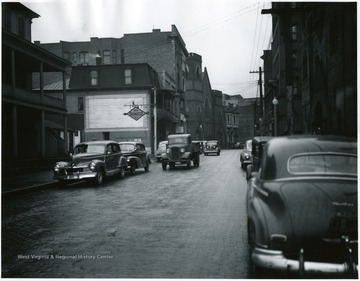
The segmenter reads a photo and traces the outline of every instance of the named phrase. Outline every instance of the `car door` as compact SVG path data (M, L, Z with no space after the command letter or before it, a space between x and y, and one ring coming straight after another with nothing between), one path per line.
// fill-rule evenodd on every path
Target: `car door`
M116 154L116 149L115 145L117 144L108 143L110 144L107 144L106 149L105 162L106 168L108 173L112 173L117 167L118 160L120 149Z
M136 151L138 156L141 161L142 168L143 167L147 166L146 165L146 153L145 146L142 144L137 144L136 147Z

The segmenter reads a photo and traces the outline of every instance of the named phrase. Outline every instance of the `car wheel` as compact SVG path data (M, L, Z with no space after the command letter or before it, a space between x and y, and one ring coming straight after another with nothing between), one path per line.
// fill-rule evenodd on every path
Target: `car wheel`
M98 172L97 173L95 179L97 185L99 186L103 183L104 177L104 172L102 169Z
M162 163L162 169L165 171L167 167L167 163Z
M131 167L130 171L131 175L135 175L136 170L135 165L131 165Z
M145 167L144 168L145 172L148 172L149 170L149 166L151 165L147 162Z
M120 171L119 176L120 178L124 178L125 176L125 168L124 167L120 167Z

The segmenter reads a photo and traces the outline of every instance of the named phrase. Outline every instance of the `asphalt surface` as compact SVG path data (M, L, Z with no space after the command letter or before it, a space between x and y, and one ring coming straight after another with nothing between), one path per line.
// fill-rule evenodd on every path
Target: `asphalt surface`
M249 278L249 260L246 227L245 194L245 185L244 173L240 168L238 156L239 151L225 151L219 156L202 156L199 168L178 167L173 170L162 171L160 163L151 164L149 173L139 170L135 176L126 175L125 179L109 178L100 188L85 183L64 187L56 187L45 190L36 190L23 196L19 194L11 199L3 198L2 249L2 277L15 278L223 278L236 279Z

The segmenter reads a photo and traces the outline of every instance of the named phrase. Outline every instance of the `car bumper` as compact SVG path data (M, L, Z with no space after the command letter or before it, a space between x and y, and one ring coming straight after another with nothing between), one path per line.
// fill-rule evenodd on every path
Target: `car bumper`
M351 266L345 262L340 264L333 263L317 262L304 261L302 267L299 260L294 260L288 259L284 256L282 251L278 251L256 248L252 252L252 259L255 265L260 267L282 271L295 272L301 272L303 269L303 273L320 274L342 274L350 272L355 270L357 273L358 265Z
M58 180L76 180L87 179L96 177L97 172L89 172L85 173L78 172L71 174L69 174L59 175L54 173L53 179Z

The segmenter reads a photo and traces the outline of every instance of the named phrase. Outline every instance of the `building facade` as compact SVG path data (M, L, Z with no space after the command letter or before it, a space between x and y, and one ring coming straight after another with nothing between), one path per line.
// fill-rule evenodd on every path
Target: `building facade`
M357 137L357 2L328 2L324 3L298 2L273 2L271 10L263 10L262 14L271 13L273 17L273 41L270 55L266 58L272 61L272 77L268 77L265 82L265 103L276 97L278 101L277 108L277 131L273 133L277 135L301 133L305 134L322 133ZM272 121L268 118L268 129ZM267 111L272 107L268 104ZM268 113L268 117L274 114Z
M45 159L58 157L67 154L67 142L68 132L66 102L66 73L69 62L31 43L31 27L32 19L40 16L20 3L2 3L2 126L2 158L7 164L11 160L16 161L19 168L27 161L31 167L35 163ZM46 94L44 90L44 75L49 72L60 74L61 94L56 98ZM37 74L38 79L34 82L32 74Z

